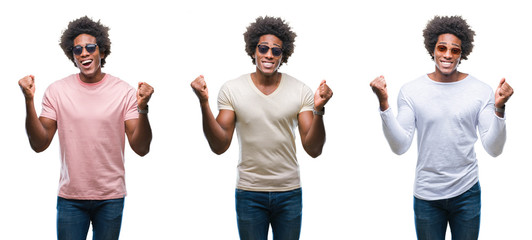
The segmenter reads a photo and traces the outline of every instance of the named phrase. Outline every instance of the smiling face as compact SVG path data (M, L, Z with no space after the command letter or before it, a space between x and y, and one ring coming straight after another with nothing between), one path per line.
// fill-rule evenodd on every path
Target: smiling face
M85 48L89 44L97 44L96 39L94 36L86 34L79 34L74 40L74 47L81 46L82 50L81 54L77 55L73 53L74 59L76 65L80 71L80 78L83 82L92 83L100 81L104 75L101 71L101 59L104 58L104 54L100 54L99 46L98 48L97 46L95 51L91 53Z
M271 76L276 73L282 61L283 55L275 56L273 52L272 48L282 48L282 41L274 35L268 34L260 37L258 44L256 48L254 56L257 70L256 72L262 74L266 76ZM269 47L268 51L264 54L259 52L259 45L265 46Z
M453 34L447 34L439 35L433 54L436 67L436 72L444 76L450 76L457 73L457 68L460 62L461 58L461 40Z

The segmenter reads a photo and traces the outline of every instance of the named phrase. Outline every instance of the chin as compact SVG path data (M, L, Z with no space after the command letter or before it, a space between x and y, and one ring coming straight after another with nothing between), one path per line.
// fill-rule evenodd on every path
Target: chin
M456 72L457 72L457 67L451 68L453 69L448 68L444 68L438 67L438 69L442 75L451 75Z
M259 70L263 75L270 76L276 73L277 71L277 69L265 69L267 70L261 69L259 67Z

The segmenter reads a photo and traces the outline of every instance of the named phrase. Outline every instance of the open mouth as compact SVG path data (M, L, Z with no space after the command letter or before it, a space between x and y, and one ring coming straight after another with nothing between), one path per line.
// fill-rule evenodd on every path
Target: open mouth
M94 61L92 60L85 60L81 62L82 65L86 67L90 66L90 64Z
M274 65L274 63L268 62L263 62L263 66L267 68L272 68Z
M442 66L447 68L452 66L452 62L442 61L441 60L441 64Z

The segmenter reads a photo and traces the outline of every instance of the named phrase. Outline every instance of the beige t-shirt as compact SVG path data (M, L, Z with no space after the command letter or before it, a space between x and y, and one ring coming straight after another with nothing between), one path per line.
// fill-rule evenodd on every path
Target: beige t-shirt
M236 129L240 146L240 157L238 167L237 188L242 190L259 191L289 191L300 187L299 167L296 157L296 148L295 144L297 121L300 112L313 110L313 93L310 88L303 83L283 72L280 84L276 90L268 96L264 94L252 83L251 74L246 74L236 79L226 82L220 90L218 98L218 110L230 110L235 112L236 118Z

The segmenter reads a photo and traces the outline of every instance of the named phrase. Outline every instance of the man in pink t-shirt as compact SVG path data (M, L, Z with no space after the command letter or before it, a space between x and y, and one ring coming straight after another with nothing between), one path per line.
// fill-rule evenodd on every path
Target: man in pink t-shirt
M150 124L147 116L148 110L148 102L154 90L148 83L140 82L137 90L118 78L102 72L106 57L110 54L109 28L85 16L69 23L60 40L60 45L67 56L79 70L79 74L73 74L51 84L46 91L43 99L41 116L37 117L34 105L35 85L35 78L31 75L22 78L19 83L25 98L26 106L26 128L31 148L38 153L48 148L57 130L59 136L61 159L61 174L59 188L57 210L57 229L58 239L85 239L92 221L94 239L118 239L120 231L124 201L126 195L124 163L125 135L132 149L142 157L149 152L152 136Z

